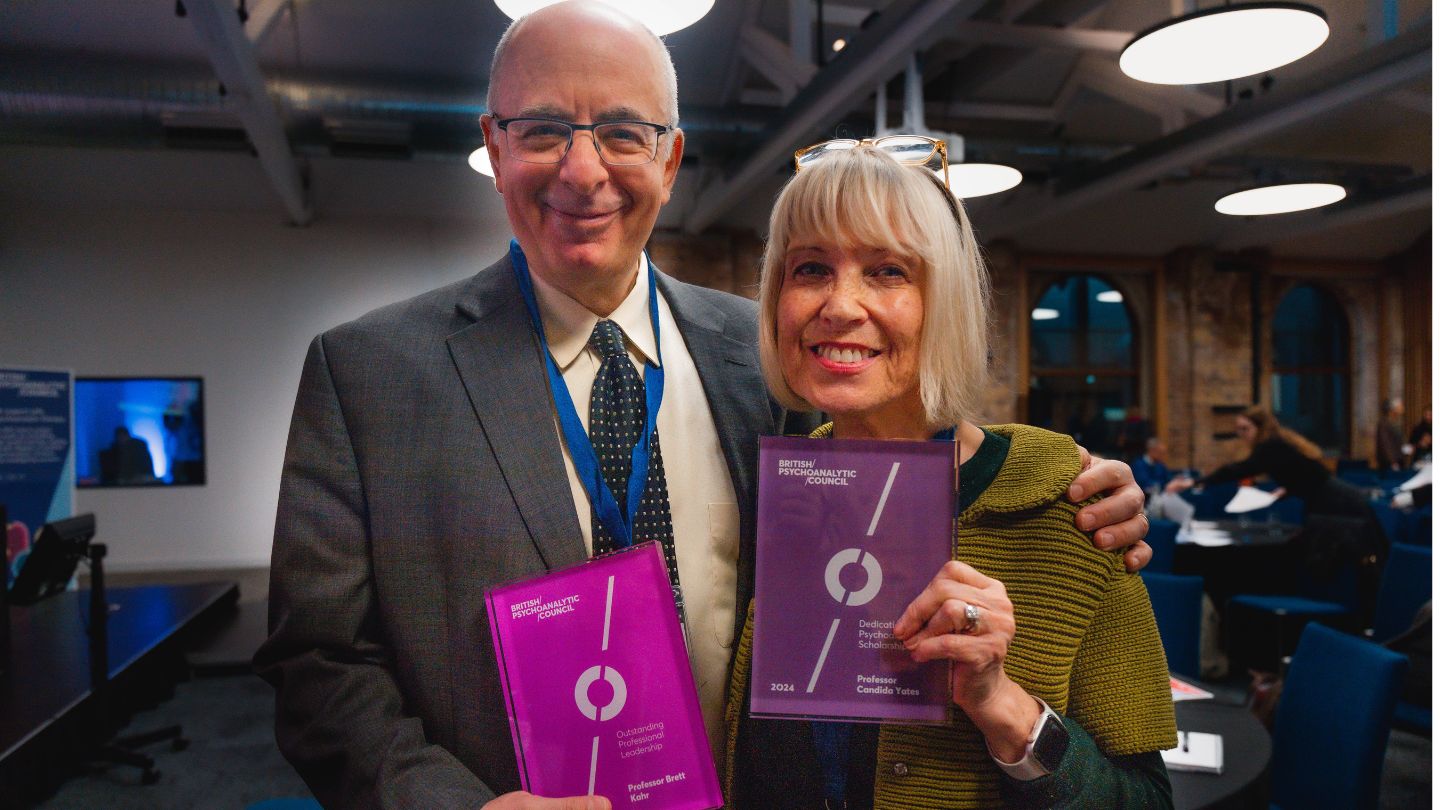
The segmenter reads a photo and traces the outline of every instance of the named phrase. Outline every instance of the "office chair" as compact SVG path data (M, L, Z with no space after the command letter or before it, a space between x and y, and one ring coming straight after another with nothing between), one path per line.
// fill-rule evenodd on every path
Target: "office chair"
M1178 522L1162 519L1150 520L1149 529L1145 539L1152 549L1152 557L1145 570L1160 573L1171 573L1173 569L1176 542L1180 526Z
M1421 606L1432 598L1432 552L1430 548L1400 544L1391 546L1390 554L1380 585L1371 639L1383 644L1395 639L1410 628ZM1395 724L1399 727L1426 736L1432 733L1431 707L1406 700L1403 694L1396 707Z
M1285 681L1276 713L1271 770L1271 808L1318 810L1370 810L1377 806L1381 770L1391 721L1407 663L1405 657L1372 643L1313 622L1306 626Z
M1292 572L1276 572L1281 593L1245 593L1232 596L1225 606L1225 624L1232 662L1256 669L1279 671L1285 658L1292 650L1305 623L1317 620L1359 631L1355 618L1360 599L1360 560L1354 558L1353 547L1365 530L1365 522L1357 518L1324 516L1308 522L1300 538L1289 547L1295 559ZM1269 636L1268 644L1259 636Z
M1177 674L1194 678L1200 677L1200 642L1203 590L1203 577L1186 576L1154 572L1147 569L1140 573L1148 591L1170 671Z

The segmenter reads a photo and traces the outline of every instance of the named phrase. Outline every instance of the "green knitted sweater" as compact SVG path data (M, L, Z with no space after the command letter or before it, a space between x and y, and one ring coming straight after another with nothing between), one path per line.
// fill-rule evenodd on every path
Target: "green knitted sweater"
M1004 665L1011 679L1086 731L1106 757L1120 757L1171 748L1177 743L1166 662L1145 588L1139 576L1126 573L1120 555L1095 550L1090 538L1074 526L1076 507L1062 497L1080 469L1078 453L1070 437L1019 424L985 428L1010 440L1010 452L992 483L956 520L954 556L1004 584L1015 610L1016 632ZM874 795L876 808L990 808L1003 806L1000 771L990 759L982 735L958 709L948 727L884 726L880 730ZM726 782L733 778L736 740L749 686L754 604L737 648L726 712L729 729ZM829 435L827 425L814 435Z

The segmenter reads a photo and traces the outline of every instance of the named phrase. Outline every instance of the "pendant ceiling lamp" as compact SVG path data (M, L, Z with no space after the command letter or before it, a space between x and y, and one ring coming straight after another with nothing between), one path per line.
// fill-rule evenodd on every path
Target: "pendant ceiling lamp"
M1332 204L1345 198L1346 190L1341 186L1329 183L1292 183L1249 189L1228 195L1215 202L1215 209L1222 214L1242 216L1272 215L1307 210Z
M949 168L950 191L958 198L967 199L998 193L1012 189L1022 181L1022 173L1013 167L1001 164L979 163L950 163Z
M1019 170L1003 164L965 162L965 138L959 134L930 130L925 125L922 75L916 55L912 54L906 68L902 126L899 130L891 130L886 126L888 109L885 83L880 83L876 89L876 137L892 134L909 134L922 135L945 141L948 155L948 186L952 194L961 199L968 199L1007 191L1019 185L1023 178ZM936 174L943 182L947 180L946 170L936 170Z
M1234 79L1270 71L1300 59L1320 47L1330 34L1325 12L1308 4L1284 2L1251 2L1204 9L1168 21L1139 33L1125 48L1118 64L1124 73L1140 81L1169 85L1190 85Z
M704 17L714 5L714 0L601 0L644 24L657 35L663 35L686 28ZM515 19L561 1L557 0L495 0L497 7L510 18Z

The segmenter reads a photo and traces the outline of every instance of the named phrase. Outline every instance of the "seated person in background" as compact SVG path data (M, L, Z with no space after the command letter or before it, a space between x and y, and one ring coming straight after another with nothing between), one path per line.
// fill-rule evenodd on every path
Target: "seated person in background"
M1192 483L1189 479L1181 477L1172 479L1171 473L1166 465L1167 447L1159 437L1153 436L1146 440L1144 453L1130 462L1137 484L1148 494L1171 493L1185 489Z
M986 378L987 281L971 225L951 192L922 163L924 138L903 163L886 147L830 141L797 154L797 174L780 195L771 219L761 281L760 350L764 375L778 401L792 408L823 411L834 418L812 437L955 441L961 465L953 557L897 619L894 632L916 662L950 658L953 720L946 726L856 725L752 718L747 710L753 613L738 644L731 685L728 798L736 808L897 807L957 808L1046 807L1165 808L1173 803L1161 751L1176 743L1166 664L1145 588L1116 555L1100 552L1073 525L1075 508L1063 495L1081 460L1071 437L1021 425L980 428L971 420ZM1064 741L1054 748L1028 745L1040 731Z
M1360 584L1369 596L1362 595L1360 605L1371 605L1381 563L1388 545L1383 529L1370 506L1366 492L1333 476L1322 462L1323 454L1319 447L1301 435L1283 426L1273 414L1261 406L1251 406L1236 417L1236 435L1250 448L1250 454L1243 460L1222 466L1194 483L1199 486L1268 475L1282 488L1276 493L1292 495L1301 499L1305 506L1310 543L1305 552L1312 568L1328 569L1338 562L1358 560L1367 571ZM1353 522L1354 529L1345 528L1345 520Z

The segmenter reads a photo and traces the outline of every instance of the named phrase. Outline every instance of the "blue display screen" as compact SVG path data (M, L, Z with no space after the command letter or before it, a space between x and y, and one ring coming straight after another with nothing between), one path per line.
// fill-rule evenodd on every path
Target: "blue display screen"
M204 485L205 479L203 384L201 378L80 378L75 379L75 415L76 485L82 487Z

